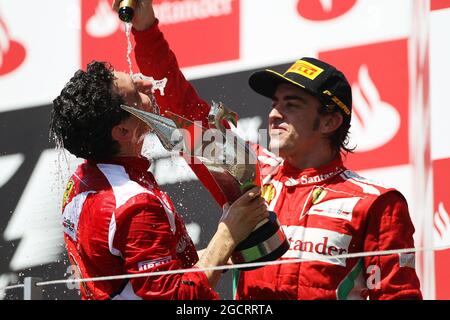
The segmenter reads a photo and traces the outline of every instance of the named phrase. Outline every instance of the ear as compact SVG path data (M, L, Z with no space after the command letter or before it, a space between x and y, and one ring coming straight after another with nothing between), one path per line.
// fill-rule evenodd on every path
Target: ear
M339 112L334 112L332 113L324 116L323 120L321 123L321 132L324 134L330 134L337 130L342 124L343 122L343 115Z
M132 137L132 133L130 129L123 123L120 123L112 128L111 133L112 138L121 144L122 144L126 143L130 141Z

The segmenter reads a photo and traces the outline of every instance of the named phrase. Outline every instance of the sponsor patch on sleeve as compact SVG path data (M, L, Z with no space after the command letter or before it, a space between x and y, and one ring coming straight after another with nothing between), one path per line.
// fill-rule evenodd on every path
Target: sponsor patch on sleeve
M399 263L400 267L409 267L415 269L415 253L399 253Z
M352 220L353 211L356 205L361 198L359 197L351 197L347 198L343 198L333 199L326 201L320 202L312 206L307 213L309 215L319 215L328 217L332 218L343 219L350 221ZM314 193L313 195L313 202L314 200Z
M138 270L141 271L145 271L156 267L170 262L172 261L172 257L170 256L166 256L168 257L164 257L152 260L143 261L138 263Z

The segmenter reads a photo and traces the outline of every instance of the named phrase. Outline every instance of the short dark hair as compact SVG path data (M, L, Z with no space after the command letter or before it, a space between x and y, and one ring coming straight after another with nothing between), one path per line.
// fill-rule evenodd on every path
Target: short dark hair
M103 159L116 155L119 150L119 144L111 137L111 129L130 115L119 106L124 103L123 99L113 88L114 75L112 66L108 63L104 62L93 61L87 65L87 71L78 70L65 86L58 97L53 102L53 109L51 113L50 128L50 137L54 139L56 144L65 148L77 157L96 160Z

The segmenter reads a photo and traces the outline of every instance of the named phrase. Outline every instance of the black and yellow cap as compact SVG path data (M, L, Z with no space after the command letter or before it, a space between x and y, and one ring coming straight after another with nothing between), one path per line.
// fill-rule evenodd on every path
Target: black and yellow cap
M249 79L249 84L252 89L258 93L269 98L273 98L278 85L282 83L289 83L304 89L319 99L322 103L327 105L332 104L336 105L346 116L351 117L352 95L351 88L343 73L331 65L323 61L313 58L305 57L296 61L282 74L269 69L258 71L252 74Z

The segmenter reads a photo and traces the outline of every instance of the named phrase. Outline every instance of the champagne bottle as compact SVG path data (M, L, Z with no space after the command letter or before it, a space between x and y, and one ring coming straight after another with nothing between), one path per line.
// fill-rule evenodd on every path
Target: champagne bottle
M128 23L129 21L130 23L133 18L134 14L134 9L137 1L135 0L122 0L119 5L118 15L121 20Z

